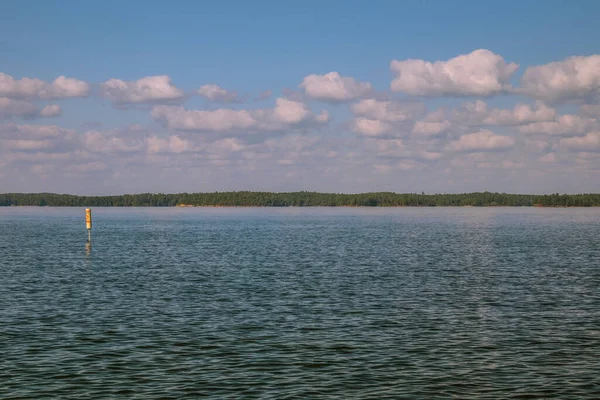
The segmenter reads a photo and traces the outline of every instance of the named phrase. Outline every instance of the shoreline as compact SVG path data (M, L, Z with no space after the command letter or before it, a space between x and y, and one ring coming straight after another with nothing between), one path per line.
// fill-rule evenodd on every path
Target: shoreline
M600 207L600 193L535 195L482 192L455 194L441 194L378 192L351 194L308 192L210 192L208 193L173 193L169 194L155 193L130 194L109 196L84 196L48 193L12 193L0 194L0 206L56 206L97 207L101 206L112 207L176 207L180 208L197 207L217 208L222 207L431 207L563 207Z
M401 208L545 208L549 209L558 208L581 208L585 209L594 208L600 208L600 205L586 206L554 206L532 205L484 205L480 206L464 205L455 205L426 206L406 205L376 206L351 206L347 205L321 206L257 206L247 205L233 206L229 205L225 206L219 205L187 205L165 206L142 205L138 206L122 206L100 205L67 205L63 206L49 205L40 206L36 205L10 205L8 206L0 206L0 209L7 208L99 208L113 208L117 209L136 208L158 208L162 209L175 208L235 208L233 209L246 208L285 209L290 208L353 208L376 209Z

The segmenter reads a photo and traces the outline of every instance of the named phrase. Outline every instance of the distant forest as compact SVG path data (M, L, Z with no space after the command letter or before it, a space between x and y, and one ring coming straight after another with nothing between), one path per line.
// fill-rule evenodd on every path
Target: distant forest
M355 194L320 193L303 191L282 193L241 191L233 192L159 194L132 194L109 196L80 196L64 194L40 193L14 193L0 194L0 206L64 206L87 207L95 206L124 207L156 206L160 207L179 206L203 206L222 207L240 206L267 207L310 206L333 207L345 206L354 207L363 206L374 207L419 206L429 207L438 206L522 206L557 207L585 207L600 206L600 194L566 194L532 195L497 193L486 192L457 194L423 194L382 192Z

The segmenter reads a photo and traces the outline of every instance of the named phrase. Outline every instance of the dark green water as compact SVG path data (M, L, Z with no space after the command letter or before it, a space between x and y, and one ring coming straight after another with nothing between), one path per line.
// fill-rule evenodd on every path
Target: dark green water
M0 398L62 398L66 399L109 398L259 398L276 399L299 398L600 398L600 209L476 209L94 209L93 248L86 248L84 209L0 208Z

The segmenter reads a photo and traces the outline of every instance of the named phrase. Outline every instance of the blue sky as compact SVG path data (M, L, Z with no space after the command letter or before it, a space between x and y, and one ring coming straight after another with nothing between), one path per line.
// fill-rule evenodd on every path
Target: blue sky
M0 14L0 72L12 79L0 92L0 187L0 191L99 193L236 190L405 191L454 192L488 190L515 192L600 192L600 136L598 99L600 91L599 30L600 3L593 1L509 1L501 3L468 1L282 2L270 1L172 2L106 1L99 3L68 1L5 1ZM78 88L23 86L25 77L51 84L60 75L82 83ZM527 118L499 114L518 105L530 107ZM204 85L215 85L228 92L216 97L196 92ZM424 137L418 133L423 124L444 130ZM425 63L448 62L438 68L406 63L410 59ZM130 94L144 85L156 85L153 92ZM500 70L485 70L489 60L502 63ZM315 76L312 88L298 86L310 75ZM543 66L524 79L525 72L532 66ZM43 127L55 127L56 133L44 136ZM110 79L128 84L117 91ZM480 115L465 105L478 102ZM334 96L328 83L345 92ZM393 60L400 62L397 71L390 68ZM170 79L142 81L160 75ZM172 92L160 95L166 83ZM483 49L487 52L456 60ZM442 107L445 116L431 114ZM221 125L232 118L240 123ZM517 67L501 72L513 62Z

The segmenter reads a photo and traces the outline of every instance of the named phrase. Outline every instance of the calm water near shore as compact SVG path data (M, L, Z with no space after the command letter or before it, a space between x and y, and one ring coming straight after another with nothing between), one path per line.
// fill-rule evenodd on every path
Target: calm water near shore
M174 398L334 398L600 398L600 209L474 208L118 208L94 208L93 245L88 247L83 208L23 208L0 208L0 399Z

